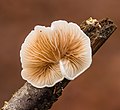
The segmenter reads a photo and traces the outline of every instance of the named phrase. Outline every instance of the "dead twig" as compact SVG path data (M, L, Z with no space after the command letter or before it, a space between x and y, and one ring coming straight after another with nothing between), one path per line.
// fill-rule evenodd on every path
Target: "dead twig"
M12 97L8 102L5 102L4 107L0 110L47 110L51 108L52 104L58 100L58 99L62 94L63 90L67 85L70 81L66 79L64 79L64 80L58 83L53 87L49 88L43 88L39 89L34 87L30 84L26 82ZM83 21L80 25L81 29L89 36L91 41L92 50L93 56L97 51L104 43L116 29L116 25L109 19L105 19L98 21L94 20L90 18L89 20L85 21Z

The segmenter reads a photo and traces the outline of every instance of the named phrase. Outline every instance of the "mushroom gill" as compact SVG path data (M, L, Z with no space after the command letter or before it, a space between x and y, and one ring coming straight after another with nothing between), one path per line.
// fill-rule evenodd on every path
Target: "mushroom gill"
M54 21L51 25L51 27L37 26L35 26L34 30L32 30L26 38L21 48L20 54L22 66L22 73L21 71L22 78L26 80L34 86L38 88L54 86L56 83L64 79L65 78L71 80L75 79L78 76L87 69L90 65L92 61L92 55L91 51L90 40L88 36L83 32L77 24L73 23L69 23L65 21L61 20L57 21Z

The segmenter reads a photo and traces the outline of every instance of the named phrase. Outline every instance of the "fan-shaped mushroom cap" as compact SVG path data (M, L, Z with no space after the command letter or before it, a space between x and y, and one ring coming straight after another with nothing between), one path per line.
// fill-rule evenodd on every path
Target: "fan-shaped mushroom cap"
M60 20L58 21L54 21L51 25L51 27L37 26L32 30L26 38L21 48L20 55L23 69L21 73L22 77L34 86L38 88L55 86L54 85L58 82L64 79L65 78L71 80L75 78L87 69L90 65L92 61L91 52L90 40L88 36L83 32L77 24L73 23L69 23L65 21Z

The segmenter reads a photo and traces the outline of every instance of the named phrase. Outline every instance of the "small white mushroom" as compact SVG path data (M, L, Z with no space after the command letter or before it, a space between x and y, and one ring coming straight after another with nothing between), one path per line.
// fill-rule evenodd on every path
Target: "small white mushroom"
M23 69L21 73L23 79L27 80L30 83L34 86L38 88L47 87L51 87L55 85L58 82L64 79L65 78L71 80L75 79L78 76L82 73L91 65L92 59L92 55L91 51L90 40L88 36L83 32L77 24L73 23L69 23L65 21L60 20L58 21L54 21L51 25L51 27L37 26L32 30L26 38L21 48L20 54L22 66Z

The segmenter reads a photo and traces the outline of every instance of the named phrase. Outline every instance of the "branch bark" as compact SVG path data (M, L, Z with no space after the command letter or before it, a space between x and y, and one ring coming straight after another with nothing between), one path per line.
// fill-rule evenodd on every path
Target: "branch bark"
M51 108L54 102L56 102L61 95L62 95L63 89L67 86L70 81L66 79L64 79L64 80L58 83L53 87L47 88L49 87L47 87L40 89L34 87L30 84L27 82L16 92L8 102L5 101L4 107L0 109L3 110L47 110ZM110 19L106 18L106 19L101 20L94 23L88 23L85 21L83 21L80 25L81 29L89 36L91 41L92 50L93 56L97 51L104 43L116 29L116 25Z

